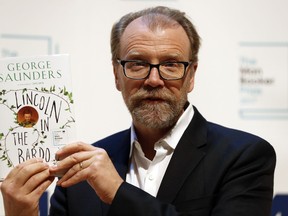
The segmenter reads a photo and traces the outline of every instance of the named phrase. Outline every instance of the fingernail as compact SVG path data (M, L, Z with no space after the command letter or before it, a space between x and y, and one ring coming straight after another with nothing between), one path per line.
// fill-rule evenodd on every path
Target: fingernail
M59 161L59 157L56 152L55 157L55 161Z

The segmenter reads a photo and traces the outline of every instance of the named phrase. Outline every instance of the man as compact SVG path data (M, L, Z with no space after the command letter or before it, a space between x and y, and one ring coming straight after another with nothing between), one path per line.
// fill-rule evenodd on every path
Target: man
M32 111L28 109L26 109L25 111L24 109L23 117L23 121L22 121L18 124L23 127L29 128L34 126L35 124L34 118L33 120L32 117Z
M258 215L269 216L273 193L273 179L275 164L275 153L271 145L259 137L243 132L227 128L206 121L194 106L188 102L187 94L193 90L195 74L198 62L199 37L193 25L182 12L164 7L155 7L126 15L113 26L111 37L112 58L116 87L121 92L132 117L132 127L90 145L81 142L68 145L57 152L58 165L50 169L35 159L27 162L12 170L3 183L2 190L7 215L37 215L37 200L51 182L51 175L61 175L51 201L50 215L116 215L151 216L164 215L219 216L253 216ZM18 188L22 195L13 194ZM25 209L25 214L19 208Z

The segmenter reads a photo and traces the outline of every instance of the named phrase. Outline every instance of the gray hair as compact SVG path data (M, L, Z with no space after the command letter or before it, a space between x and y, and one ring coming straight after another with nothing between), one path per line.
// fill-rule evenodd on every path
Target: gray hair
M189 39L191 48L191 61L194 63L198 62L198 53L200 46L200 37L191 21L188 18L185 13L178 10L162 6L156 6L158 7L153 7L141 10L136 12L132 12L125 15L117 22L113 26L111 32L110 46L111 46L112 61L115 62L119 58L120 40L123 33L128 25L134 20L140 17L142 17L148 27L152 30L156 28L164 28L173 26L177 25L181 25L185 31Z

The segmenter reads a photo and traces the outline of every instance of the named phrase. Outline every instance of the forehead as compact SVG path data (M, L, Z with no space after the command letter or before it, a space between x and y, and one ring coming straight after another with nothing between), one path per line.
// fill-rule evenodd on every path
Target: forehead
M126 28L120 40L120 56L130 55L132 53L145 54L146 52L151 55L153 53L168 53L176 55L183 55L188 57L190 52L190 44L189 39L185 31L182 26L175 22L168 25L160 25L154 24L152 29L141 17L131 22Z

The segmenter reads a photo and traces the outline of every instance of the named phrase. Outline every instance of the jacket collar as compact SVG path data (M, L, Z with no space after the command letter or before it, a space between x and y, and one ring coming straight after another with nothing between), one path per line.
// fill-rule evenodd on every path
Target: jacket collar
M189 125L185 131L176 148L164 176L158 192L157 197L162 201L171 203L173 201L185 180L205 155L205 151L203 147L205 146L207 137L206 134L207 134L206 121L194 106L194 112L195 112L192 120ZM177 176L177 178L174 177Z

